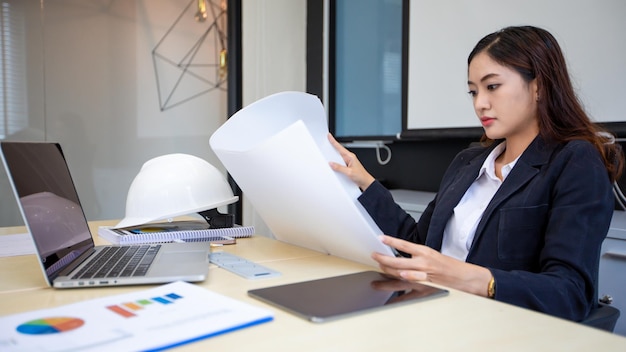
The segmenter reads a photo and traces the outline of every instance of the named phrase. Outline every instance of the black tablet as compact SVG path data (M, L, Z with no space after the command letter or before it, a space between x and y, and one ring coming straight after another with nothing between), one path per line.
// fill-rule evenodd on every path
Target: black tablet
M313 322L322 322L368 311L410 303L447 295L449 291L442 289L396 279L375 271L367 271L357 273L285 285L249 290L248 295L288 311L296 315Z

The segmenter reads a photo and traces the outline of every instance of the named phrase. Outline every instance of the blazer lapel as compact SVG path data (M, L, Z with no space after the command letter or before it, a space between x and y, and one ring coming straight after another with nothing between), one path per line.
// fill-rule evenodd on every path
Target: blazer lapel
M475 180L486 158L493 149L499 143L494 143L493 145L485 149L482 153L470 160L464 165L457 169L456 173L452 181L447 185L445 185L445 189L440 190L438 195L437 204L432 215L425 244L430 247L437 250L441 250L444 231L448 221L452 215L454 209L470 186Z

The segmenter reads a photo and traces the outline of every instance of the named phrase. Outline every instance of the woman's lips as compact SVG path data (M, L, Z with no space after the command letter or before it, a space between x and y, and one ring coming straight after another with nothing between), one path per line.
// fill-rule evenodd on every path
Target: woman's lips
M487 117L481 117L480 120L482 125L486 127L492 124L495 120L495 118Z

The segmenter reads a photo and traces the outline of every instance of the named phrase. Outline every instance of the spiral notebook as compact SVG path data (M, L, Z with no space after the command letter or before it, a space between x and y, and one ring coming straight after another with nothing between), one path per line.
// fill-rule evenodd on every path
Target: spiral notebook
M187 220L182 221L162 222L122 228L117 228L105 226L98 227L98 235L108 241L115 244L163 243L172 242L200 242L198 241L226 244L234 243L237 238L251 237L254 233L254 226L237 226L226 228L211 228L207 222L203 221Z

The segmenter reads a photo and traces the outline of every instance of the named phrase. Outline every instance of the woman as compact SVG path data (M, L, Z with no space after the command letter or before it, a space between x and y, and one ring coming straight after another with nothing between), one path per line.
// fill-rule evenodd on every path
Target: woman
M600 247L608 231L614 205L612 182L620 175L623 157L619 148L591 122L575 95L561 50L555 38L543 29L526 26L505 28L481 39L468 57L468 87L475 111L484 129L483 146L466 149L457 155L442 178L440 189L417 223L394 202L389 192L365 170L356 157L329 136L330 141L340 152L347 166L331 163L333 169L350 177L363 191L359 200L386 235L381 241L406 255L396 258L374 253L373 257L384 272L411 281L423 280L576 321L584 319L595 305Z

